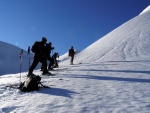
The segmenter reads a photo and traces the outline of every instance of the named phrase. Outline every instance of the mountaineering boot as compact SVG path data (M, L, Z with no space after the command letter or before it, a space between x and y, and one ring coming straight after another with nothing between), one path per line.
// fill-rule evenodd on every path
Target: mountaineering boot
M54 70L53 68L50 68L48 69L49 71Z
M43 72L42 75L52 75L52 73L51 73L47 71L48 72Z

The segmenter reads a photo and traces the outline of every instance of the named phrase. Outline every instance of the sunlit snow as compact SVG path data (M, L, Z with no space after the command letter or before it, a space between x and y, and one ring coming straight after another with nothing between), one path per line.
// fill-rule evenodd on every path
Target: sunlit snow
M6 88L5 86L9 84L17 84L21 81L23 81L27 78L26 76L28 69L28 60L27 52L25 52L22 60L24 61L21 73L20 72L20 59L18 55L21 49L2 42L0 42L0 50L2 54L0 57L0 69L1 73L0 80L0 113L149 113L150 109L150 18L150 10L145 9L147 13L142 13L134 18L123 24L94 43L75 55L74 65L69 65L69 58L67 53L59 58L59 68L56 68L55 71L50 72L56 74L56 76L43 76L39 70L34 70L34 73L41 76L43 84L52 87L50 88L42 88L38 91L28 92L21 92L14 88ZM7 72L8 69L9 75ZM11 70L14 69L15 71Z

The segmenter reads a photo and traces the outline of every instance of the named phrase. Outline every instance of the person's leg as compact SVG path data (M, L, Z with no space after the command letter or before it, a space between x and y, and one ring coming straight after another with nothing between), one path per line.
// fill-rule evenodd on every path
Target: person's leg
M47 60L45 59L40 59L40 61L43 65L43 75L46 74L50 74L52 73L48 72L47 65Z
M34 58L33 62L30 68L29 69L28 75L29 74L33 74L33 71L34 69L37 65L39 61L39 59L38 58Z
M53 66L54 65L54 61L53 58L50 58L50 63L48 69L53 69L52 65Z
M73 64L74 56L71 56L71 64Z
M43 71L43 63L41 66L41 71Z
M50 61L49 67L52 68L53 68L54 64L54 58L51 58Z
M56 65L57 69L59 66L57 60L58 59L55 60Z

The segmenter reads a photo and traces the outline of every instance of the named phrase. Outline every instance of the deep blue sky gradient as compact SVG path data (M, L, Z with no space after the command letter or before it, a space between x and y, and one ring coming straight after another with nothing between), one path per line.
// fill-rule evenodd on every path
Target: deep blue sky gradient
M17 46L23 49L27 50L28 46L32 46L35 41L40 41L44 35L48 40L48 42L52 42L52 43L55 48L54 52L59 52L61 56L62 54L66 53L71 46L78 50L82 50L102 37L122 24L136 16L140 13L147 7L150 5L150 0L0 0L0 40Z

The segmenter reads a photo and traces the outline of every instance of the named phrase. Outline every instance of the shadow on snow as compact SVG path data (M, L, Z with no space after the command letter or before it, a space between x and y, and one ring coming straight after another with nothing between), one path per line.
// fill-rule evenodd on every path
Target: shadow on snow
M72 93L73 94L78 94L76 92L65 89L62 89L53 87L51 88L45 88L40 91L40 93L48 94L57 96L61 96L71 98Z
M142 71L138 70L140 71L136 70L100 70L92 69L88 71L94 71L107 72L117 72L130 73L139 73L146 74L150 74L150 71ZM88 70L83 70L86 71Z
M102 76L88 75L73 75L73 76L69 74L68 76L71 76L71 78L82 78L89 79L102 80L116 81L120 81L129 82L135 82L146 83L150 83L150 79L145 79L133 78L129 78L115 77L106 76Z

